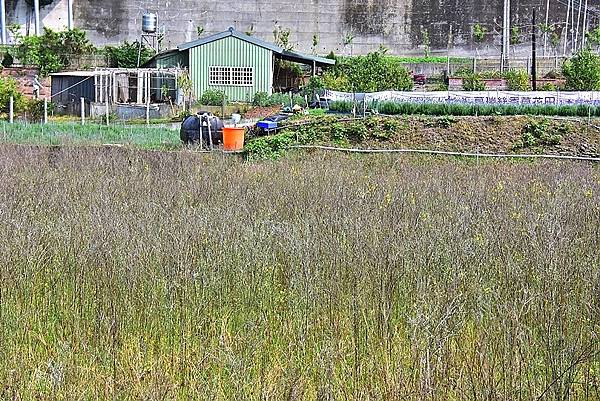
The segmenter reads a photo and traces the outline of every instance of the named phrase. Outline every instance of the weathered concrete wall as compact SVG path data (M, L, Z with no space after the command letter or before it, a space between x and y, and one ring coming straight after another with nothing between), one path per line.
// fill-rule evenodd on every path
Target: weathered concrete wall
M241 31L249 31L266 40L273 41L273 31L278 28L291 30L291 43L298 49L311 52L314 34L318 37L317 52L323 54L333 50L337 53L363 53L384 45L396 54L424 54L424 37L429 36L432 53L446 55L448 47L452 55L478 54L483 55L499 54L500 50L503 0L354 0L261 0L74 0L75 26L86 29L96 44L114 43L124 40L134 40L139 37L142 14L146 11L157 12L160 23L166 27L166 37L162 47L172 47L197 37L197 27L202 27L205 35L222 31L232 26ZM532 8L537 7L540 20L545 16L546 0L521 0L512 2L511 10L512 24L525 25L530 23ZM33 30L32 13L26 0L8 0L8 23L17 22L23 24L23 31ZM41 10L44 25L57 29L66 26L66 0L56 0ZM564 22L567 6L553 1L550 8L550 22ZM473 43L472 28L475 23L485 27L489 33L483 43ZM350 45L345 38L353 37Z

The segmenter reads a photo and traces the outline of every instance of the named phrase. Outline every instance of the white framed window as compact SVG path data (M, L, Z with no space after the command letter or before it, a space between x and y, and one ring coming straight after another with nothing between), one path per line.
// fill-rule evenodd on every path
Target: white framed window
M253 86L253 67L238 67L216 66L209 66L209 85L213 85L220 86L218 85L237 86Z

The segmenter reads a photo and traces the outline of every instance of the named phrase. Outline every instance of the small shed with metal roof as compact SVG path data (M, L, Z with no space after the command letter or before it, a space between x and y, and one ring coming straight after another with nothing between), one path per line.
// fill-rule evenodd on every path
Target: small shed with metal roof
M309 65L314 75L318 67L325 67L335 64L334 60L322 57L287 50L273 44L230 28L226 31L179 45L176 49L157 54L146 65L161 68L178 67L188 67L190 78L192 82L195 96L199 99L206 90L222 90L230 101L250 101L256 92L272 93L275 60L279 59Z
M81 103L80 99L84 99L85 114L89 116L90 110L90 103L94 101L96 89L96 82L94 78L96 74L94 71L72 71L51 74L51 101L56 105L55 114L81 115Z

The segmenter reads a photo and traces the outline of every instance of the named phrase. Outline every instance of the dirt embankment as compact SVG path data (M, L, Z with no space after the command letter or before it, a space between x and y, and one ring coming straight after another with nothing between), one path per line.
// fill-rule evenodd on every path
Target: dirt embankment
M397 117L383 117L379 116L362 120L336 120L328 117L312 122L305 126L291 128L287 131L291 138L301 144L321 144L368 149L419 149L487 153L529 153L595 157L600 157L600 119L575 119L517 116L452 117L407 116Z
M600 121L596 120L589 121L560 119L536 118L520 116L495 116L491 117L443 117L439 118L421 117L404 117L398 134L391 137L386 146L399 147L409 147L441 150L513 153L544 152L543 153L599 157L600 153Z

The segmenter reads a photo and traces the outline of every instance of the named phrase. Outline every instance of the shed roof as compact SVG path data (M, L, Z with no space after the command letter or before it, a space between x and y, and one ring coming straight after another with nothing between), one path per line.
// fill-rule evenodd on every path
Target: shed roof
M50 76L53 77L67 76L76 77L74 76L81 77L90 77L96 75L94 71L69 71L65 72L51 73Z
M272 51L283 59L296 62L310 64L331 65L335 65L335 60L330 59L313 55L310 55L298 52L286 50L279 46L235 30L235 29L231 27L226 31L215 34L189 42L184 43L179 45L178 48L181 52L189 49L216 41L230 36Z

